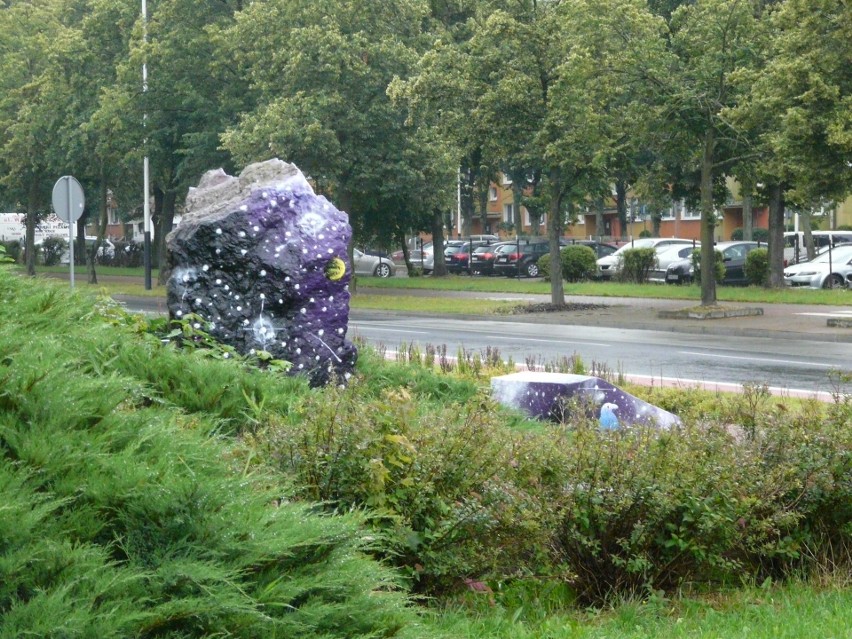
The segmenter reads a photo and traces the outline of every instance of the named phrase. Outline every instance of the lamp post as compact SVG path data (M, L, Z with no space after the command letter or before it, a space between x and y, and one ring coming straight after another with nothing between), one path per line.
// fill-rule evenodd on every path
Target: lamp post
M152 286L151 269L151 230L149 169L149 161L147 153L147 136L144 141L146 151L143 161L143 202L144 236L143 257L145 286L145 290L151 290ZM147 0L141 0L143 27L143 43L147 45ZM147 93L147 53L144 54L142 68L143 94ZM146 128L147 111L143 115L143 128Z

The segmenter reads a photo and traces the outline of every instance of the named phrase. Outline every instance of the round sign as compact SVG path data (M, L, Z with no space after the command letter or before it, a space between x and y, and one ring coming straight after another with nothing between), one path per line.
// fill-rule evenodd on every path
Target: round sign
M77 221L82 215L85 204L85 200L83 190L77 179L71 176L62 176L56 183L53 188L52 195L52 203L56 214L60 219L69 224Z

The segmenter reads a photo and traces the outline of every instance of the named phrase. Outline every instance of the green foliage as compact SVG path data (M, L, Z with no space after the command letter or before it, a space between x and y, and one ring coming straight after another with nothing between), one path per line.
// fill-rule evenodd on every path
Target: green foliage
M56 237L48 237L43 240L41 247L42 261L45 266L52 266L58 264L63 254L68 248L68 242L62 238Z
M262 417L263 393L282 395L266 404L282 415L295 386L267 372L247 370L242 362L206 357L203 350L178 350L139 330L139 322L112 306L96 306L47 282L24 280L0 270L0 296L15 302L0 306L0 489L4 493L0 519L0 632L1 636L324 637L394 637L414 621L393 573L364 556L373 544L358 513L320 516L310 504L293 503L283 482L260 468L236 468L226 440L213 435L220 425L221 403L208 394L215 385L227 415L240 412Z
M713 266L715 279L717 283L723 282L726 272L726 268L724 262L724 257L720 250L714 250L714 261ZM695 249L691 256L693 265L694 279L696 283L700 283L702 278L701 269L701 253L700 249Z
M591 279L595 274L597 257L593 249L584 245L577 244L563 247L560 252L563 279L570 282L576 282ZM545 278L550 279L550 255L546 254L539 259L538 265Z
M594 276L597 266L596 262L597 256L593 249L584 245L571 245L561 249L560 254L561 258L563 279L571 282L575 282L589 279Z
M769 234L768 229L762 228L752 228L752 240L758 242L767 243ZM731 241L742 241L744 236L744 231L742 227L738 227L731 233Z
M652 231L648 229L643 229L639 234L640 239L641 238L645 238L652 237L653 235Z
M21 255L21 246L20 241L14 240L0 243L2 247L5 256L8 261L19 262Z
M768 249L758 248L748 253L744 267L745 274L750 284L760 286L766 286L769 280L770 269Z
M626 249L621 256L618 274L619 279L626 282L641 283L647 281L649 272L655 267L657 260L656 253L653 248Z
M300 498L326 503L331 510L371 509L373 523L382 534L382 555L405 570L419 590L436 594L461 586L462 577L509 576L539 569L545 563L548 538L545 505L535 493L536 468L550 457L540 441L533 445L501 426L502 413L482 396L463 405L425 406L404 388L389 389L367 402L363 396L373 396L364 379L343 390L330 390L313 397L293 421L259 433L253 445L291 479ZM522 472L517 469L521 459L538 459Z

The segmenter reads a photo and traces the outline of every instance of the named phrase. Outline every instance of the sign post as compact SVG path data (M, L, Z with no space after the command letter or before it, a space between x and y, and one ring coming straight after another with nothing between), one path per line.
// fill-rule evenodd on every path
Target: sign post
M76 221L81 217L85 204L83 189L77 179L71 176L63 176L56 181L52 193L52 202L55 213L60 219L69 224L69 249L70 287L74 289L74 240L73 233Z

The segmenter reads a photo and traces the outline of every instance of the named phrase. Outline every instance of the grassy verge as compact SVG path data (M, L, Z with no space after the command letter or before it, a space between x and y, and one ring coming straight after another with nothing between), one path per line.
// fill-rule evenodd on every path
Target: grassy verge
M533 616L542 610L537 606L503 608L499 601L487 610L479 603L477 613L461 607L442 611L434 616L434 624L451 636L461 639L487 637L502 639L644 639L652 637L703 639L731 639L735 638L764 639L839 639L849 637L848 617L852 604L852 590L839 587L819 590L806 585L795 584L785 587L734 591L708 598L696 599L669 599L654 597L642 601L625 603L607 611L570 614L552 614L535 620Z
M546 281L492 277L449 276L445 278L434 278L428 277L379 279L375 278L359 278L360 285L364 287L400 289L404 290L419 289L446 291L472 291L502 293L528 293L550 295L550 284ZM766 289L758 287L726 287L718 286L717 298L721 302L807 304L848 305L852 301L850 293L844 290L782 289ZM701 299L700 289L697 285L681 286L654 284L641 284L614 282L591 281L578 283L564 283L565 296L626 297L693 300L697 302Z
M398 277L386 279L370 277L358 277L358 285L361 289L455 291L493 293L550 295L550 283L540 280L487 277L449 276L445 278L421 277L410 278ZM720 287L716 288L718 301L736 303L774 303L842 306L852 304L852 293L846 290L768 289L756 287ZM641 285L617 282L584 282L580 283L564 283L565 296L583 296L608 298L621 297L672 299L700 302L700 287L650 284ZM153 273L154 287L150 290L145 290L142 269L110 267L101 266L96 272L102 277L97 285L87 285L85 269L75 271L76 284L84 291L88 287L111 295L120 294L139 296L165 296L165 287L156 285L158 272ZM402 310L400 303L387 296L373 298L362 294L353 297L353 307L392 310ZM483 303L463 304L459 299L443 306L448 313L488 313L495 309L483 310ZM404 305L405 310L435 310L436 298L418 299L411 294ZM39 274L57 276L69 273L67 267L39 267ZM124 278L119 282L111 278Z

